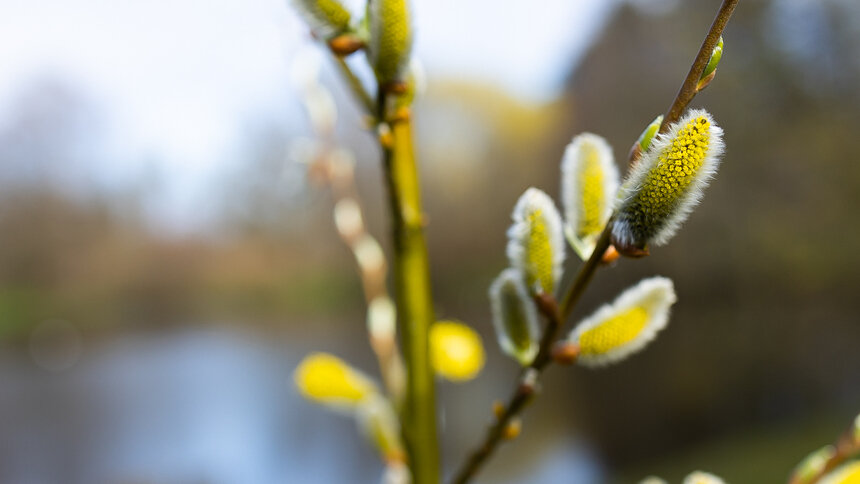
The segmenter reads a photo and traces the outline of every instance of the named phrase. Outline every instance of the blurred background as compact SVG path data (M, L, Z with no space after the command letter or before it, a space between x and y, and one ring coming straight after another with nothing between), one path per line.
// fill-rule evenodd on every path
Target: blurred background
M306 28L283 0L0 1L0 483L232 483L377 482L383 467L350 420L300 399L290 374L304 354L329 350L375 376L374 359L365 338L364 302L351 254L336 236L330 191L308 181L308 168L296 154L314 138L294 81L296 60L316 50ZM628 363L607 369L551 368L542 395L526 414L522 437L501 449L479 482L632 483L652 473L676 482L691 469L705 468L735 483L781 483L800 457L835 438L860 409L860 218L860 164L855 149L860 137L860 4L855 0L743 0L725 32L725 52L714 82L692 104L710 110L725 130L725 162L702 204L670 246L600 273L577 311L580 317L643 277L658 274L674 279L679 297L671 324L654 345ZM586 130L606 136L621 161L645 125L669 106L720 3L716 0L415 0L416 54L427 70L428 88L415 107L438 317L466 320L483 335L488 357L484 373L468 384L439 383L445 469L449 473L486 428L493 400L508 395L517 365L497 350L485 290L506 263L504 234L515 199L530 185L558 196L560 155L571 136ZM388 230L378 152L329 60L320 53L323 84L333 91L339 111L336 140L357 156L357 182L372 233L385 243Z

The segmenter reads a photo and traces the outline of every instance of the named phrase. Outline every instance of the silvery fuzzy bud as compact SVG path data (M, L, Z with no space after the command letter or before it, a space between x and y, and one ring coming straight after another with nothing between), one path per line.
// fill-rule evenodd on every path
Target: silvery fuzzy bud
M539 350L539 326L537 309L523 282L521 273L515 269L510 268L503 271L492 284L489 291L494 327L500 346L505 353L518 360L522 366L527 366L532 362Z

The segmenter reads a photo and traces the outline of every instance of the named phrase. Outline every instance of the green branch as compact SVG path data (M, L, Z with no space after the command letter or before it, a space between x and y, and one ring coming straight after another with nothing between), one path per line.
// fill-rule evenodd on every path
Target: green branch
M382 144L386 179L390 202L394 248L393 274L397 311L402 344L407 370L406 396L401 413L404 435L409 455L409 462L414 484L435 484L439 482L439 463L436 424L435 383L429 356L429 328L435 319L431 294L428 256L423 228L424 224L420 193L419 176L413 147L411 122L408 118L395 121L391 124L391 142ZM378 119L385 119L385 94L380 89L379 98Z

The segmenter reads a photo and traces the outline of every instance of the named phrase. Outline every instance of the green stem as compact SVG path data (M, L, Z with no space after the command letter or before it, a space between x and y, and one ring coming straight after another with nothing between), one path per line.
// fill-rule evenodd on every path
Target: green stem
M404 435L409 455L409 461L414 484L437 484L439 480L439 463L436 426L435 383L429 356L429 328L434 320L430 283L428 256L424 234L418 171L414 154L411 122L406 118L391 123L392 143L388 146L383 145L384 164L389 194L394 246L394 260L393 269L398 318L407 370L406 396L401 414ZM385 94L380 92L378 113L379 119L385 119Z

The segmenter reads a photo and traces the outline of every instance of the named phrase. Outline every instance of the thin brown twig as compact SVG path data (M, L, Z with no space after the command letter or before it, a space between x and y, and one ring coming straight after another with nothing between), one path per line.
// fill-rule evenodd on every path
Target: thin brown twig
M698 92L697 85L706 67L724 29L737 5L739 0L724 0L702 44L678 93L664 116L659 133L665 133L670 125L678 121L686 108Z
M728 21L735 9L739 0L724 0L691 66L689 71L676 96L665 114L658 133L665 133L671 124L678 121L689 104L699 91L698 84L704 71ZM634 144L633 149L629 151L628 166L632 167L641 154L641 150L637 149L638 144Z
M466 484L478 472L502 440L507 426L525 407L532 398L539 375L552 361L552 347L565 320L569 318L594 275L606 250L610 245L612 218L610 218L590 257L580 269L561 302L554 312L547 313L544 306L538 305L548 320L542 339L538 355L529 367L522 372L517 387L493 425L489 429L481 445L473 451L452 480L452 484ZM710 28L678 93L667 111L659 132L664 132L672 122L677 121L697 92L697 84L724 29L739 0L724 0Z

